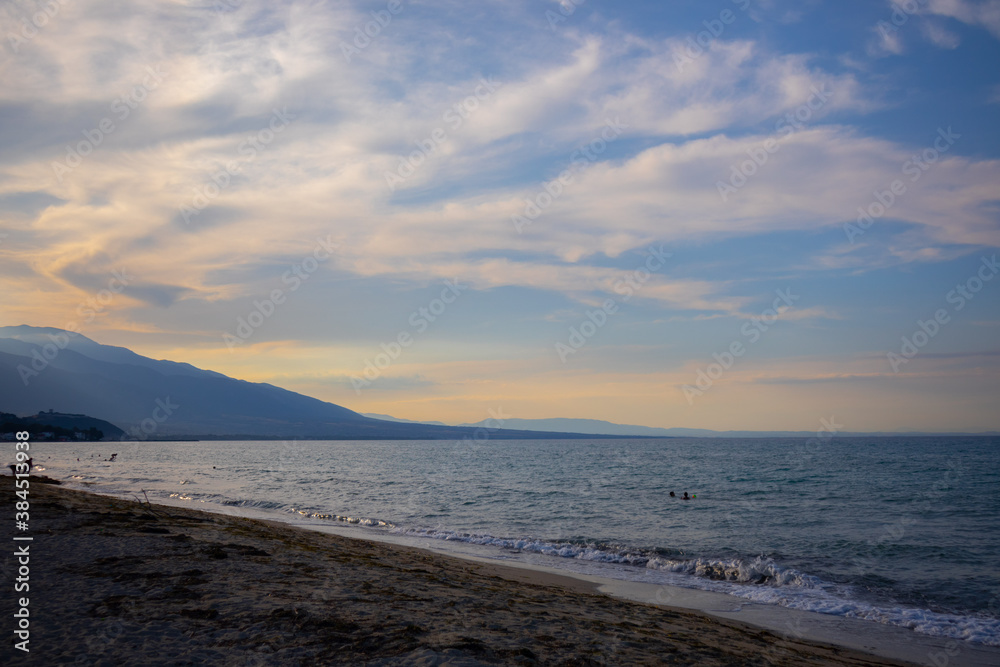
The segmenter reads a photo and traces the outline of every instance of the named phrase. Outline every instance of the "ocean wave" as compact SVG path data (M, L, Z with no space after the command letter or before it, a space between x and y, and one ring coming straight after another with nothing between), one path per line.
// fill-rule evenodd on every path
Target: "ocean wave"
M215 502L222 505L234 507L244 507L256 509L270 510L281 509L285 507L284 503L272 501L248 499L222 499Z
M487 534L461 533L447 530L420 528L408 528L392 531L398 534L504 548L578 560L627 565L688 575L711 580L774 586L815 587L821 583L819 579L792 569L778 566L772 559L762 556L745 559L716 560L703 558L691 559L669 559L657 553L604 544L560 542L554 542L533 538L498 537Z
M849 588L824 584L820 589L795 591L781 588L753 587L736 585L706 586L695 586L725 593L761 604L777 605L800 610L859 619L910 629L922 634L977 643L992 646L1000 646L1000 620L977 615L964 615L936 612L926 609L901 607L887 607L865 602L851 596Z
M342 515L325 513L307 509L300 509L292 507L287 511L294 513L306 518L337 521L343 523L358 525L366 527L382 528L391 529L396 527L392 524L383 520L372 518L346 516Z
M660 572L670 576L670 585L726 593L752 602L865 620L911 629L922 634L966 641L1000 647L1000 619L934 612L926 609L882 606L865 602L854 596L851 586L831 583L792 568L781 566L767 556L723 559L699 558L690 559L670 558L655 553L611 545L585 543L553 542L535 538L502 537L429 528L397 528L390 531L399 535L460 542L576 560L632 566Z
M533 538L516 538L498 537L486 534L461 533L446 530L423 528L401 528L392 531L397 534L496 547L582 560L643 566L650 560L650 556L636 551L626 549L602 548L586 544L556 543Z
M823 584L818 578L793 569L779 566L770 558L759 556L755 558L718 560L702 558L690 560L674 560L658 558L651 558L646 564L646 568L685 574L714 581L721 581L782 587L817 588Z

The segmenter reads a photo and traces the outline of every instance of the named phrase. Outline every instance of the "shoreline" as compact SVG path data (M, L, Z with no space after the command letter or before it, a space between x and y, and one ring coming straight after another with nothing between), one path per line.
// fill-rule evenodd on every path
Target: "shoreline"
M58 661L85 657L100 661L170 664L187 661L235 664L453 664L677 664L734 665L756 660L775 665L894 665L913 664L763 630L743 622L685 609L630 601L604 594L598 583L567 575L442 555L431 550L335 535L274 521L249 519L173 506L148 504L46 485L32 479L31 650Z
M777 635L854 650L864 654L911 664L957 667L992 667L1000 663L1000 648L916 632L908 628L861 619L754 602L724 593L665 584L612 578L606 576L569 571L535 562L509 561L441 547L435 541L371 532L356 526L328 526L284 521L271 518L249 517L268 523L381 544L388 544L422 551L447 558L478 563L495 570L505 578L532 583L553 583L575 590L602 594L619 599L702 616L715 620L724 619L754 631L766 630Z
M390 534L353 525L317 523L297 519L295 515L277 517L272 513L251 508L233 508L209 505L214 509L199 509L208 513L251 519L271 524L278 528L286 527L339 536L349 539L406 547L445 557L503 568L510 578L536 581L540 573L571 588L589 584L588 592L595 592L625 600L664 607L741 623L758 630L763 629L779 635L846 648L887 659L938 666L965 667L990 667L1000 663L1000 648L943 636L925 634L894 623L885 623L843 615L829 614L758 602L720 592L631 578L619 578L596 571L573 571L544 563L544 558L533 558L528 561L498 558L485 549L460 543L442 542L414 536ZM189 509L192 503L171 499L159 499L164 506ZM99 494L114 498L122 497L114 494Z

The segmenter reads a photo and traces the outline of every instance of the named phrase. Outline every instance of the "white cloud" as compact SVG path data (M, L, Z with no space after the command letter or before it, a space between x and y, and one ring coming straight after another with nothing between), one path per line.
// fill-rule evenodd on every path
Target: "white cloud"
M920 11L931 14L949 17L970 25L982 27L991 32L995 37L1000 38L1000 0L927 0L927 8Z
M869 55L875 56L889 54L900 55L905 52L904 34L918 27L920 32L926 40L938 48L955 49L960 45L961 39L959 35L946 27L946 23L940 17L950 18L969 25L985 29L1000 39L1000 0L927 0L904 2L886 0L889 13L872 29L873 37L869 45ZM912 26L915 15L918 26Z
M926 38L937 47L947 49L957 49L961 42L960 37L955 33L947 29L941 23L931 20L927 20L922 23L921 28Z
M879 26L872 28L873 36L868 48L868 54L872 56L878 56L887 53L895 55L902 55L905 51L905 47L900 32L896 30L889 30Z
M990 214L979 207L992 200L990 192L1000 173L1000 163L944 156L915 182L901 171L914 152L888 142L860 136L845 128L821 127L792 134L744 186L722 201L716 183L729 180L734 169L750 159L747 152L762 148L768 136L732 138L721 136L678 144L664 144L647 150L620 164L602 164L589 170L526 233L532 239L566 244L575 243L598 253L602 243L595 230L611 228L640 237L668 240L724 234L748 234L787 229L811 229L855 219L857 207L871 204L875 191L885 190L896 178L905 182L908 191L896 201L888 216L923 226L927 236L938 242L999 244L1000 238ZM935 140L938 128L928 128L928 146Z
M232 298L255 287L211 278L229 266L303 253L317 237L333 234L343 247L335 265L363 276L387 275L420 282L459 274L483 290L507 285L543 287L584 302L608 291L616 272L587 266L594 255L619 256L648 244L840 225L894 179L914 149L821 123L831 111L866 111L878 104L853 76L826 72L804 55L777 55L750 41L715 40L702 56L680 70L672 59L681 38L655 41L631 35L582 35L567 31L543 45L542 59L521 58L508 65L499 88L393 196L383 174L442 122L442 112L468 95L489 71L470 71L457 78L412 75L421 54L404 36L404 18L349 64L338 47L366 13L298 2L276 9L250 3L224 16L182 5L129 4L117 14L85 12L73 3L26 47L32 52L0 70L2 102L72 108L82 125L27 157L8 157L0 182L0 194L42 190L67 201L17 225L31 244L16 261L59 284L60 267L73 266L100 251L141 268L144 281L208 300ZM947 155L900 199L890 216L918 225L916 248L942 243L997 245L998 233L983 204L994 199L1000 164ZM509 221L539 189L555 156L557 174L571 152L616 115L629 126L624 136L649 146L591 166L520 236ZM107 105L150 64L161 62L169 76L128 121L58 184L51 164L107 111ZM769 137L742 134L802 106L819 86L833 94L740 190L723 202L716 186ZM190 226L178 222L178 210L239 152L240 143L266 125L273 108L287 106L297 118L242 169ZM723 295L726 284L655 279L640 296L669 307L738 313L743 302ZM452 188L418 203L404 202L444 185ZM921 261L927 254L899 252L898 261ZM523 260L482 259L512 253ZM528 168L538 177L511 177ZM100 63L128 54L111 68Z

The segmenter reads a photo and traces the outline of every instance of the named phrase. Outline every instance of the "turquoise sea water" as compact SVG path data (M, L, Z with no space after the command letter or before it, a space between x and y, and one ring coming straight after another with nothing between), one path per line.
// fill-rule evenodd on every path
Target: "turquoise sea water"
M128 496L146 490L151 500L187 503L206 510L239 507L306 522L341 525L437 540L435 546L479 545L480 553L503 559L528 559L563 569L726 592L745 599L904 626L923 633L1000 646L1000 438L941 438L837 438L817 444L800 439L698 439L558 441L360 442L36 443L32 452L49 474L81 488ZM669 497L670 490L698 495L689 501ZM104 461L117 451L116 462Z

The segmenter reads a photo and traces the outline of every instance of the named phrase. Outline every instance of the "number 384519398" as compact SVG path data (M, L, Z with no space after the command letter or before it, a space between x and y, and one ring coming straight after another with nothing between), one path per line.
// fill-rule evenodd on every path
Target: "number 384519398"
M16 508L18 512L17 520L26 520L28 518L26 513L29 508L28 497L28 492L29 480L27 479L30 444L29 440L30 436L29 432L25 431L19 431L15 435L17 441L15 447L17 451L15 456L17 463L15 473L16 480L15 485L17 489L16 494L20 500L16 504ZM25 513L23 519L21 517L21 513Z

